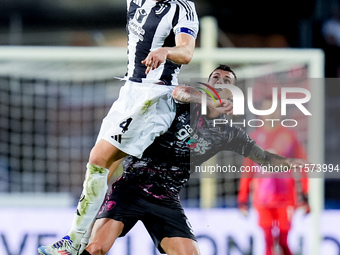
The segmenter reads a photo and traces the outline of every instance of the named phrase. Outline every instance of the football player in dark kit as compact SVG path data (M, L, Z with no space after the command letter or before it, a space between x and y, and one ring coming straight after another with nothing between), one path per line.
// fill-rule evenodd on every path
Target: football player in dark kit
M220 151L225 150L233 151L251 159L261 165L284 165L284 166L305 164L305 160L286 158L264 151L240 128L226 124L214 128L213 119L221 113L230 114L233 104L222 98L223 105L215 105L212 101L208 101L209 114L205 116L201 115L199 103L201 99L200 92L190 87L178 86L173 93L173 97L177 100L185 103L177 103L177 110L175 118L169 130L161 136L155 139L154 143L145 150L141 159L133 156L127 156L123 163L124 174L113 184L111 191L104 202L98 214L92 233L91 241L81 255L102 255L107 253L118 236L123 236L134 226L137 221L141 220L149 233L154 243L161 253L166 253L172 255L195 255L200 254L194 233L180 203L178 193L190 177L190 170L193 165L199 165ZM226 65L220 65L209 77L209 85L213 86L218 83L236 84L236 77L232 70ZM189 139L195 139L197 146L192 146Z

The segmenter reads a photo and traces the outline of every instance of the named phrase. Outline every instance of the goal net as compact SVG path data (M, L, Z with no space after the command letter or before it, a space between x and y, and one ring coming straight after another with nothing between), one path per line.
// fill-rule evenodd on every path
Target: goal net
M107 113L109 108L118 95L121 82L115 76L124 75L125 69L125 51L122 55L119 50L106 52L100 49L93 51L84 49L80 50L69 48L14 48L1 48L0 68L0 191L13 193L42 192L65 192L79 196L84 178L85 165L88 160L90 150L94 144L102 119ZM102 58L104 52L107 56ZM124 54L124 58L118 58Z
M122 82L114 77L123 76L126 70L126 49L114 48L35 48L5 47L0 49L0 186L1 192L67 192L79 195L84 175L84 166L97 135L102 119L117 96ZM191 64L183 67L179 79L183 84L198 78L205 81L211 71L220 63L231 65L238 78L238 86L244 91L251 85L254 89L254 104L271 94L271 87L302 87L310 90L313 96L306 106L313 114L313 118L305 116L296 107L288 108L286 119L296 119L298 124L294 129L297 135L308 151L308 157L315 162L323 162L322 154L323 148L322 122L314 119L323 117L319 105L323 105L323 91L316 79L322 77L322 54L316 50L293 50L225 49L205 50L199 47ZM208 206L235 206L235 196L238 190L239 173L231 173L202 183L202 178L191 178L188 186L182 190L181 197L185 206L202 206L208 202ZM216 155L220 164L241 166L243 158L227 151ZM247 123L251 119L257 119L248 110L243 117ZM255 122L243 125L247 132L260 123Z
M111 48L0 47L0 193L68 193L78 198L82 188L87 160L98 133L101 121L118 95L122 82L114 77L123 76L126 70L126 48ZM206 47L202 44L202 48L197 48L192 62L183 68L179 77L180 82L185 83L198 79L205 81L212 70L220 63L230 65L238 77L238 86L243 90L253 86L254 92L254 103L271 94L270 86L283 87L302 87L310 91L312 96L306 107L313 115L305 117L297 107L288 109L286 119L295 119L299 123L294 129L300 141L304 144L309 159L317 163L323 163L323 118L324 94L321 79L323 75L323 53L317 50L275 49L217 49ZM211 176L193 175L188 184L181 192L181 198L184 206L205 207L226 207L235 206L240 173L228 173L228 175ZM318 233L318 214L323 206L323 178L310 178L310 203L313 211L315 233ZM221 152L212 160L222 165L241 166L243 158L233 153ZM244 116L246 122L257 117L247 110ZM246 131L251 132L252 125L244 125ZM253 126L259 125L253 121Z

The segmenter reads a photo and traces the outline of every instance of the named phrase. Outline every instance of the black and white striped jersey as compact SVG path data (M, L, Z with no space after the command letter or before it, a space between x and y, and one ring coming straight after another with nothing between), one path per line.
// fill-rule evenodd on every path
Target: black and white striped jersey
M165 46L171 47L175 45L175 36L179 33L186 33L191 35L196 38L198 31L198 18L193 1L183 0L163 0L159 1L151 0L127 0L127 21L128 43L128 68L125 78L137 82L157 82L162 81L166 84L177 84L177 76L181 66L168 60L156 69L150 71L148 75L145 74L146 66L141 63L147 56L152 51Z

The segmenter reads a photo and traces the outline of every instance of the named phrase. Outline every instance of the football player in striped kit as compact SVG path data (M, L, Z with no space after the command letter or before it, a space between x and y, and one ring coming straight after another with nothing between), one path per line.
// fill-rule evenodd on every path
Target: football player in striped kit
M98 211L107 191L107 178L110 173L110 166L116 161L129 154L138 158L142 156L144 150L152 143L154 139L168 130L176 114L176 107L171 95L174 85L177 85L177 76L182 64L187 64L191 61L195 46L195 41L198 31L198 19L193 1L185 0L127 0L128 63L127 72L124 78L126 82L120 91L119 97L114 103L102 123L96 143L91 151L87 167L86 176L83 186L83 190L71 228L65 237L53 244L39 247L38 252L45 255L60 254L66 254L73 255L78 253L82 237L89 228Z

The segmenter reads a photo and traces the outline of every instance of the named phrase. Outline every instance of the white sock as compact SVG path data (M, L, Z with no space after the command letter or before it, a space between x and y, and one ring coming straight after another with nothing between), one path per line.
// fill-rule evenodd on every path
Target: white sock
M87 166L86 178L83 184L83 191L77 207L77 212L75 217L74 217L71 229L68 234L73 242L73 246L77 249L80 244L81 240L84 235L89 229L98 212L107 192L107 178L109 171L108 169L95 165L88 163Z
M78 253L80 254L84 251L88 244L91 236L93 226L95 222L95 219L91 224L90 228L89 228L83 236L81 240L80 247Z

